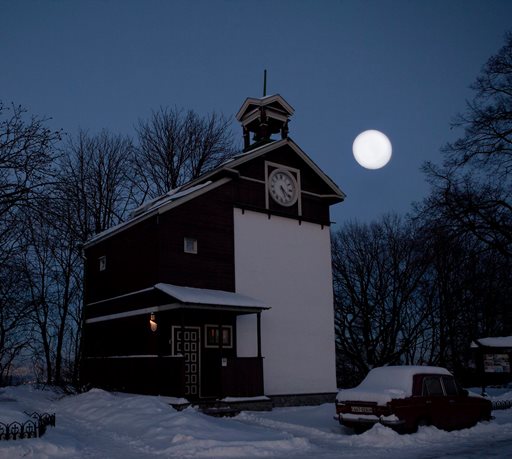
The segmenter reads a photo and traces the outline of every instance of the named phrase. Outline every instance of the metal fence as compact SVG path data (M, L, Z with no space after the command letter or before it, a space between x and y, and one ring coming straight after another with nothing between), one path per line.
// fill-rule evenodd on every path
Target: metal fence
M498 400L492 402L492 410L498 410L507 409L512 407L512 400Z
M34 412L32 413L26 413L31 419L24 422L15 421L11 423L4 423L0 422L0 440L12 440L41 437L46 431L48 426L55 427L56 418L55 414L41 413Z

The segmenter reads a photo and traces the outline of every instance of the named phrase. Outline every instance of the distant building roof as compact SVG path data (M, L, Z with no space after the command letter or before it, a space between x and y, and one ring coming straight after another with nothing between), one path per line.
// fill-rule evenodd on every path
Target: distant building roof
M506 337L490 337L478 339L471 343L471 348L485 347L508 348L512 348L512 336L508 336Z

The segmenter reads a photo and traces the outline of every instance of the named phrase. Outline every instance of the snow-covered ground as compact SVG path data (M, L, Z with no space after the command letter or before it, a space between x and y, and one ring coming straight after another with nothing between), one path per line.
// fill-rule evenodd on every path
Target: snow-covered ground
M304 458L445 458L512 458L512 409L493 412L495 419L462 431L446 432L430 427L422 427L417 434L400 435L378 424L362 435L356 435L333 421L334 406L328 404L316 407L275 408L272 412L244 412L233 418L216 418L205 416L191 407L179 413L169 406L165 398L111 393L96 389L76 396L64 396L56 392L36 390L30 386L0 388L0 423L27 419L23 411L56 412L56 428L50 428L42 438L0 442L0 459L34 458L99 459L138 459L175 457L240 458L270 457L277 458L299 457ZM499 398L512 399L512 392L500 394Z

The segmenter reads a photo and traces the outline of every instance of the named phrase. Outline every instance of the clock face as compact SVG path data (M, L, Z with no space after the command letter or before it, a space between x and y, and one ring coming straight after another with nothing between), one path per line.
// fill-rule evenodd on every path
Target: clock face
M274 201L283 206L290 206L294 205L298 197L298 187L295 179L291 173L282 169L276 169L271 172L268 179L269 192Z

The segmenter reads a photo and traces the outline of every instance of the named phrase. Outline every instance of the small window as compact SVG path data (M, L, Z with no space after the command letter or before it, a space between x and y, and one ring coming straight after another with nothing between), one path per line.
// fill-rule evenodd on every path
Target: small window
M184 240L184 252L186 253L197 254L197 240L198 239L185 237Z
M100 256L98 260L99 267L99 271L105 271L106 269L106 256Z
M439 377L426 377L424 380L424 385L423 396L442 396L444 395L440 379Z
M205 325L205 347L210 348L219 348L219 326L215 325ZM222 348L232 348L233 344L232 331L232 326L222 326Z

